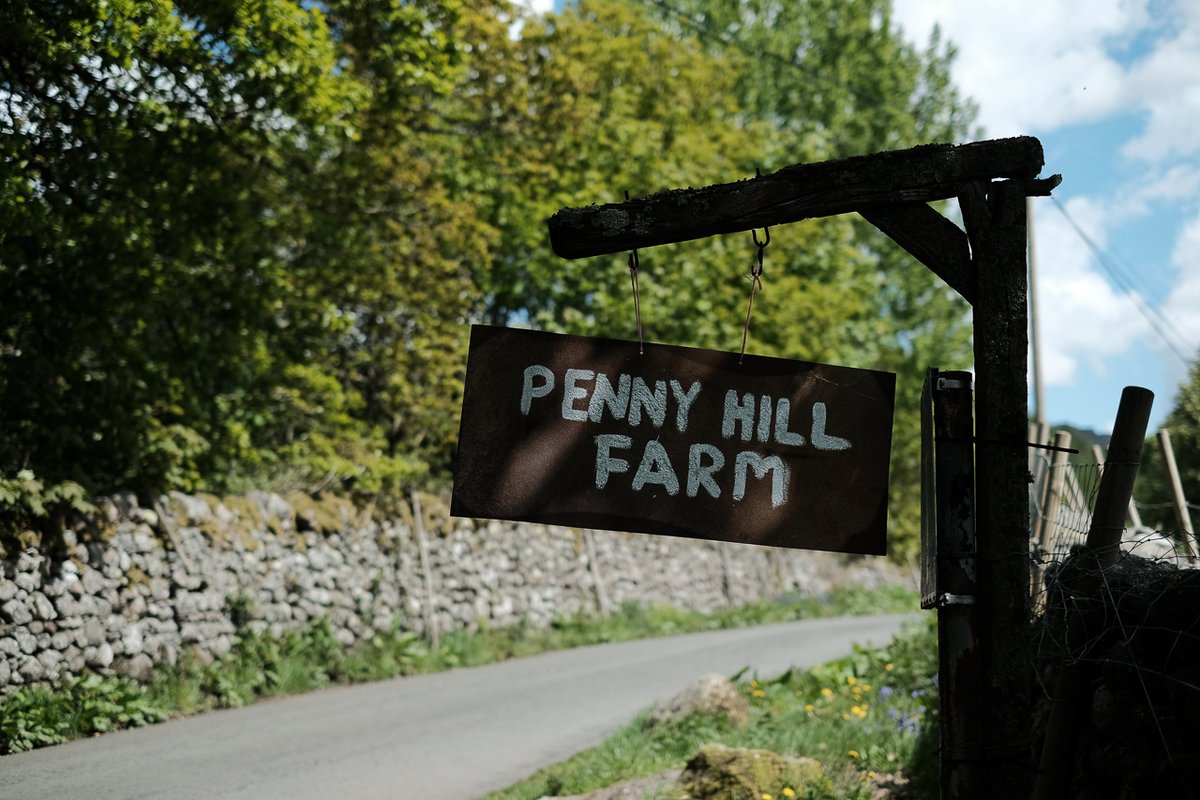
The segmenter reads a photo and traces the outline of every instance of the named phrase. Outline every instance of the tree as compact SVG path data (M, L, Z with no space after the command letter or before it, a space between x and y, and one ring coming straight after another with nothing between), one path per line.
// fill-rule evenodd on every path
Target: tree
M1191 365L1187 381L1179 387L1173 406L1162 427L1170 433L1171 442L1185 498L1194 504L1200 496L1200 357ZM1151 436L1146 441L1136 484L1135 498L1142 507L1143 522L1158 530L1176 530L1178 526L1173 511L1171 489L1161 448L1156 436Z
M468 320L531 324L574 333L631 337L635 329L625 256L564 263L550 252L544 221L557 209L681 186L723 182L800 161L815 161L961 135L972 115L946 79L953 52L936 38L919 53L892 28L886 1L582 0L560 15L534 17L502 0L335 0L326 3L119 0L0 8L0 298L0 473L29 467L46 480L78 479L95 489L242 488L298 481L373 490L432 471L443 476L453 450ZM914 496L916 379L930 363L947 369L968 358L966 308L948 290L866 225L844 216L774 230L750 331L749 351L901 372L896 468L901 528L916 530L903 497ZM740 346L755 248L748 234L662 247L641 253L642 310L649 339L731 350Z
M0 178L0 292L6 309L0 324L0 470L29 467L50 480L74 478L97 490L225 487L239 475L293 470L302 478L319 470L357 474L374 454L394 453L400 440L389 427L397 401L381 397L398 383L420 392L420 369L399 358L397 326L415 332L427 319L464 318L471 297L403 296L413 286L446 286L475 242L463 246L441 223L468 215L450 203L409 132L436 117L435 103L451 89L458 56L454 0L319 4L120 0L108 3L6 4L0 17L0 120L4 166ZM362 365L376 358L409 370L403 379L365 374ZM409 234L405 214L438 229L434 237ZM397 263L423 263L416 275L392 270ZM442 389L444 364L430 386ZM403 173L405 159L423 166Z
M735 93L746 112L772 126L768 166L773 168L800 160L823 160L903 148L929 142L956 141L969 134L975 106L959 97L949 78L955 48L943 42L937 28L923 53L908 43L891 21L891 0L809 0L803 3L765 0L646 0L666 23L694 33L716 51L741 53ZM865 303L841 324L852 328L858 348L839 347L836 353L855 364L897 372L897 406L891 478L892 540L909 553L917 541L919 468L919 402L925 370L965 368L971 363L969 307L925 268L864 221L853 217L821 222L854 253L854 260L842 273L823 279L843 291L861 291ZM813 274L812 267L799 261L790 267L801 274Z
M459 7L450 3L400 4L387 0L363 1L330 3L326 11L343 55L340 69L370 91L352 121L356 135L342 149L320 188L321 202L311 207L311 236L293 267L309 275L322 296L334 300L339 323L326 331L321 360L331 377L355 399L354 417L369 429L357 437L402 468L414 463L444 478L454 449L468 337L465 323L480 305L479 294L472 281L471 265L486 261L491 232L471 203L451 197L446 184L455 167L440 119L461 69ZM371 457L359 451L357 461Z
M478 206L499 233L498 255L479 276L493 321L528 319L546 328L629 338L634 331L631 293L623 256L565 262L549 254L543 220L560 207L618 200L626 189L634 196L673 187L724 182L798 162L809 162L962 137L973 113L947 80L953 52L935 36L925 53L913 49L890 23L890 4L880 1L783 3L778 0L584 0L557 17L525 21L520 39L511 39L504 24L468 36L477 46L461 96L470 99L460 115L472 121L463 161L490 167L468 183L481 188ZM901 541L915 542L919 456L917 408L925 366L956 368L970 364L969 309L957 295L866 223L848 216L800 223L774 232L765 254L764 290L755 301L749 347L752 352L899 371L900 375L894 464L893 525ZM731 350L740 345L755 249L748 233L642 251L641 304L648 337L668 342Z

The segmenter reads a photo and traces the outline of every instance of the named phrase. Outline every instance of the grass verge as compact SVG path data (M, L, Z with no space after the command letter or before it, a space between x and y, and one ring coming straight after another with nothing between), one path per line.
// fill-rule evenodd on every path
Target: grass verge
M704 614L662 606L643 607L630 603L608 617L580 615L558 619L546 630L520 624L504 628L454 632L441 637L436 648L411 631L398 630L348 649L339 643L326 621L318 621L304 629L277 635L243 629L228 655L207 664L188 654L173 665L160 667L146 683L94 674L62 680L52 686L23 687L12 693L0 705L0 754L23 751L122 728L142 725L219 708L240 707L258 699L301 693L337 683L346 684L483 664L577 646L829 616L914 611L917 596L907 588L890 587L869 591L847 588L823 598L790 598Z
M751 705L750 723L738 729L726 718L697 715L660 727L647 728L640 716L600 745L540 771L524 781L487 796L485 800L531 800L545 796L582 794L626 780L653 775L668 768L681 768L704 744L719 743L730 747L760 749L792 756L808 756L822 763L830 780L829 784L792 787L785 784L756 787L752 800L790 798L865 800L885 788L912 800L937 797L936 739L937 671L936 633L932 617L929 622L909 625L887 648L856 648L850 656L804 671L790 671L772 680L744 679L737 683ZM653 798L678 798L678 789L664 789Z

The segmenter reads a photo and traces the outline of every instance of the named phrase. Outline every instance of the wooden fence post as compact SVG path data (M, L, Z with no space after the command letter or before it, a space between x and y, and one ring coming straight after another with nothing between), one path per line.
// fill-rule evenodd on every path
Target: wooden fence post
M1101 566L1109 566L1118 560L1120 553L1119 548L1138 467L1149 416L1154 397L1152 392L1144 388L1131 386L1124 389L1115 423L1107 460L1102 476L1087 540L1087 549L1098 558Z
M597 603L598 613L603 617L609 617L612 612L611 604L605 587L603 573L598 558L593 531L584 529L583 534L589 570Z
M1047 478L1048 486L1035 529L1035 536L1039 550L1039 563L1035 565L1033 572L1033 588L1032 593L1035 600L1040 597L1042 580L1046 568L1045 557L1052 553L1050 548L1056 528L1066 477L1066 470L1069 458L1067 450L1071 443L1071 433L1059 430L1055 435L1053 444L1055 448Z
M1130 526L1135 532L1140 531L1145 527L1139 513L1135 500L1131 495L1128 507L1128 519ZM1103 467L1106 459L1102 449L1099 444L1092 443L1092 449L1094 460L1098 467Z
M423 512L418 494L414 491L411 496L413 507L414 525L418 546L418 550L426 597L423 607L424 611L423 615L426 628L426 634L430 639L431 647L436 649L439 643L439 636L435 606L435 593L431 559L428 546Z
M978 640L976 560L976 518L972 399L972 377L969 372L931 372L934 433L934 506L936 545L936 598L939 651L940 789L943 800L971 800L979 795L982 752L981 711L984 696Z
M1168 473L1168 479L1172 494L1172 499L1177 525L1180 530L1179 538L1183 543L1191 560L1195 561L1198 557L1195 531L1191 520L1168 430L1163 428L1158 432L1157 437Z

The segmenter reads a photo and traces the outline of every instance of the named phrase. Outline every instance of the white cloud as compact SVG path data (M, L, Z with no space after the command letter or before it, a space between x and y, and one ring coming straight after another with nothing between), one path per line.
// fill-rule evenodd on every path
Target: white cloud
M1070 385L1076 381L1081 363L1097 374L1103 374L1105 359L1124 354L1148 334L1149 326L1135 306L1139 299L1130 293L1117 291L1094 269L1090 252L1083 247L1079 237L1063 215L1047 201L1037 203L1035 227L1037 238L1037 279L1040 345L1042 357L1042 378L1047 386ZM1078 198L1066 203L1068 213L1099 247L1107 244L1106 226L1110 211L1090 200Z
M1128 187L1118 195L1126 198L1121 216L1143 216L1151 213L1157 204L1193 201L1200 197L1200 164L1178 163L1169 164L1157 170L1144 172L1138 185Z
M1164 224L1180 224L1171 257L1173 284L1160 306L1163 331L1177 330L1184 341L1173 341L1174 348L1192 357L1200 343L1200 136L1200 2L1189 0L1014 0L1004 3L965 3L960 0L894 0L895 18L912 42L923 47L936 21L959 52L952 73L959 90L980 104L980 121L989 137L1032 134L1086 142L1096 153L1089 197L1077 196L1065 201L1068 212L1098 247L1111 253L1110 234L1121 238L1124 250L1139 239L1139 225L1161 237ZM1142 313L1151 299L1117 287L1076 232L1050 201L1037 201L1038 296L1042 378L1048 386L1096 386L1096 379L1114 380L1109 365L1132 354L1158 355L1172 382L1183 377L1181 365ZM1132 274L1134 287L1157 293L1164 286L1144 287L1151 273ZM1115 131L1130 131L1114 145L1107 144ZM1147 242L1146 251L1162 252L1161 244Z
M965 3L954 0L895 0L895 18L911 40L923 45L936 21L959 49L954 74L958 87L980 104L981 121L990 137L1038 132L1076 123L1093 121L1116 111L1124 101L1124 71L1118 59L1108 52L1111 44L1125 42L1148 24L1146 0L1092 0L1084 13L1075 0L1011 0L1005 3Z
M1200 152L1200 141L1195 134L1200 125L1200 41L1200 14L1192 14L1172 39L1159 43L1152 53L1132 67L1127 87L1128 103L1146 109L1148 119L1144 131L1123 147L1123 154L1129 157L1149 161L1157 161L1179 155L1185 156Z
M1200 87L1200 7L1194 0L1159 0L1150 8L1152 0L1092 0L1083 11L1077 0L1011 0L1005 3L982 4L940 0L895 0L895 18L911 40L923 45L936 21L959 50L954 74L957 85L980 105L980 122L990 137L1045 132L1125 114L1136 114L1145 118L1144 129L1124 145L1123 156L1152 163L1200 152Z
M1173 342L1175 348L1190 359L1195 357L1200 344L1200 213L1196 213L1183 227L1173 249L1170 263L1181 272L1162 309L1163 316L1170 322L1171 328L1181 336L1183 340Z

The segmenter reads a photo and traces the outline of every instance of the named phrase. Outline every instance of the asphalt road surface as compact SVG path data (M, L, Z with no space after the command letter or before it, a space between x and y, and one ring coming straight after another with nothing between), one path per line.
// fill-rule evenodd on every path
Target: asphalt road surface
M656 701L666 699L708 671L731 675L747 665L762 678L780 674L790 666L808 666L848 654L852 643L885 644L906 618L893 616L817 620L574 649L488 666L329 690L222 711L0 758L0 800L137 800L324 800L328 799L449 800L473 798L521 779L537 769L595 744Z

